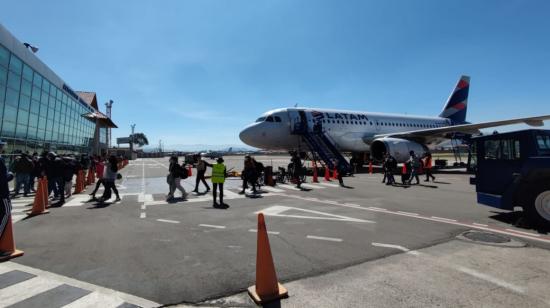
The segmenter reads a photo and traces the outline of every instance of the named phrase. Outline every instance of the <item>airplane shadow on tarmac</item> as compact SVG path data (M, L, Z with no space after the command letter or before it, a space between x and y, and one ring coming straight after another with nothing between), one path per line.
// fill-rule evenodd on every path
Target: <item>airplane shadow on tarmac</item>
M489 218L508 224L510 224L518 228L529 230L534 230L541 234L545 234L546 235L550 233L550 227L545 227L535 226L528 221L524 216L523 211L505 212L498 212L492 211L490 212L496 214Z

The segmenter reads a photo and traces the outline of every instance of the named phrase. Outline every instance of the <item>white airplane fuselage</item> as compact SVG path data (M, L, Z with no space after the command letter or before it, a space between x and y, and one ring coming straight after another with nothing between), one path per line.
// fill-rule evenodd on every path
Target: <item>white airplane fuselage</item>
M328 109L310 108L283 108L269 111L263 114L256 122L249 125L242 130L239 137L246 144L258 148L269 150L307 150L307 146L302 140L301 136L292 134L292 129L297 122L307 123L308 129L312 130L315 122L320 121L323 130L333 141L339 150L343 152L368 152L375 135L391 133L406 132L442 127L451 125L451 120L441 117L415 116ZM446 139L442 138L433 140L425 146L433 147Z

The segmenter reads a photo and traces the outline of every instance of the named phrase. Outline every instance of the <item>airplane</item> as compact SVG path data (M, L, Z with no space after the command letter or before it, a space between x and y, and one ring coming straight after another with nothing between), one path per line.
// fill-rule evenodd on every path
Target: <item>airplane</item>
M480 134L480 129L520 123L524 123L530 126L544 126L543 120L550 119L550 115L531 117L519 118L473 124L466 122L466 117L470 80L470 76L461 76L444 106L439 116L418 116L328 109L299 107L274 109L264 113L253 123L245 127L239 134L241 141L250 146L267 150L280 150L306 152L312 150L304 135L319 130L332 142L338 151L351 153L363 158L365 154L369 155L376 161L381 161L385 153L389 153L396 158L398 162L405 162L409 157L409 152L413 151L420 155L451 139L459 139L469 135Z
M215 151L209 151L200 153L201 155L201 156L212 159L215 159L222 156L232 154L233 150L233 147L229 147L225 152L225 150Z

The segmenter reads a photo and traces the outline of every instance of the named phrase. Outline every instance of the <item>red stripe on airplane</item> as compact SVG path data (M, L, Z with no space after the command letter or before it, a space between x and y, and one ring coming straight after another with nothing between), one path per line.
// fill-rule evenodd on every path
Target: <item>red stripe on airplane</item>
M457 110L461 110L467 107L466 106L464 103L459 103L454 105L451 107Z
M467 82L464 80L460 80L457 86L458 89L461 89L467 87L469 85L468 82Z

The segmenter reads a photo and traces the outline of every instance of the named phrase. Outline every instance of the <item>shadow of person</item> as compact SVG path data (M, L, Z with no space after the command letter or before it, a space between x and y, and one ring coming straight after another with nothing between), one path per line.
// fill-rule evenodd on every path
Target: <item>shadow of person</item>
M281 300L276 300L269 302L262 305L262 307L267 308L280 308L281 306Z
M248 198L254 199L263 198L263 196L259 193L250 193L252 194L248 193L250 194L246 194L244 195Z
M450 184L448 185L452 184L452 183L440 181L435 181L434 179L433 183L442 184Z
M354 187L345 185L344 183L343 185L340 186L347 189L354 189Z
M303 187L299 187L300 190L303 191L307 192L313 190L308 188Z
M97 202L93 206L86 208L89 209L100 209L108 207L114 203L110 202Z
M417 184L415 185L429 188L435 188L435 189L439 187L434 185L421 184Z

